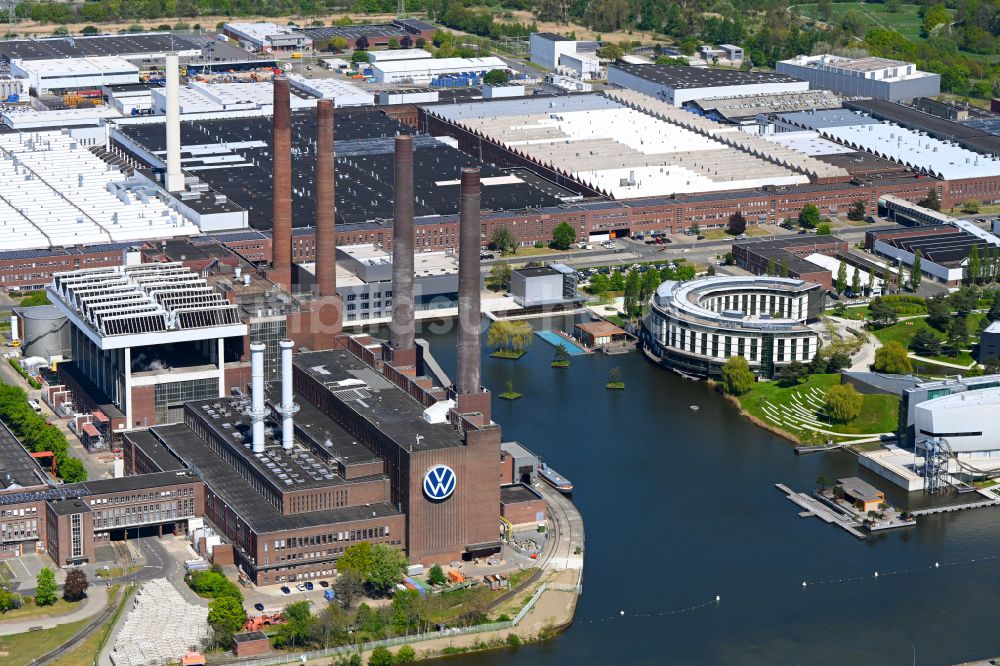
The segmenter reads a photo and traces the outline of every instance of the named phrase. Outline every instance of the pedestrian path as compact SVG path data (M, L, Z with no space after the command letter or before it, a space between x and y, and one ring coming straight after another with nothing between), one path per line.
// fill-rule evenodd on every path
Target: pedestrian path
M102 583L96 585L92 584L88 590L87 597L79 603L78 607L68 613L55 616L42 616L26 617L11 621L0 621L0 636L14 635L40 629L51 629L59 625L73 623L93 616L100 612L108 603L107 587Z

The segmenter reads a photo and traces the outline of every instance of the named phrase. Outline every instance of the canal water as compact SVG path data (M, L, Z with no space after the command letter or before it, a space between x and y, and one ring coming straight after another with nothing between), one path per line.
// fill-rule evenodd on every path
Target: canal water
M554 347L535 337L527 355L516 361L484 358L484 383L496 394L506 390L508 379L524 397L512 403L494 398L494 419L503 426L505 439L518 439L576 484L573 499L583 515L586 532L584 587L573 626L556 638L541 644L449 659L456 666L623 664L946 664L999 655L1000 559L993 559L1000 551L1000 507L924 517L918 526L862 541L815 518L804 519L774 484L779 481L800 492L814 489L817 478L857 475L885 490L893 503L906 502L906 495L857 467L854 457L842 452L795 457L788 442L752 425L704 383L682 379L647 362L641 354L575 356L569 369L550 368ZM448 325L428 325L422 332L443 369L455 375L455 335ZM610 368L618 366L628 387L622 392L605 390Z

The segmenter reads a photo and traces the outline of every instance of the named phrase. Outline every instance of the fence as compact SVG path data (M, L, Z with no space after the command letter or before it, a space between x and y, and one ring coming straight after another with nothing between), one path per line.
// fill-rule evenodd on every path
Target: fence
M316 658L348 655L356 651L363 652L372 650L378 647L388 648L438 639L509 629L519 624L549 586L544 582L512 620L465 627L450 628L439 631L390 638L363 643L359 645L347 645L311 651L247 660L209 661L213 664L240 664L240 666L277 666ZM575 586L561 585L559 589L566 588L576 590Z

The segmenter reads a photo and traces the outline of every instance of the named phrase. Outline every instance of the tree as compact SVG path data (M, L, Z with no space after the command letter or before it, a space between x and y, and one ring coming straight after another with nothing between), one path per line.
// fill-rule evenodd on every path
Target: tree
M912 373L912 365L905 349L899 342L891 341L876 350L873 368L876 372L892 374L907 374Z
M781 368L778 376L780 385L787 387L797 385L808 372L807 367L801 361L795 360Z
M966 272L967 283L971 285L975 285L979 283L981 272L981 263L977 244L973 245L969 254Z
M948 297L952 308L961 316L966 316L978 307L978 289L971 286L963 286L957 291L953 293Z
M54 573L49 567L43 567L37 575L36 580L35 605L40 606L46 606L54 604L57 599L57 586Z
M609 371L609 384L616 385L622 383L622 373L621 368L616 366L617 367L612 367Z
M87 472L81 460L77 458L67 458L60 463L57 469L60 477L67 483L76 483L86 481L88 477Z
M400 48L400 43L397 37L393 37L389 39L387 45L388 49L392 50L396 50Z
M400 549L381 544L376 544L372 551L373 558L370 572L365 581L378 593L384 594L391 590L402 578L407 566L407 560L405 555Z
M278 626L278 630L275 636L275 647L292 647L304 645L310 634L310 630L313 619L310 609L310 601L301 601L286 605L282 613L285 623Z
M352 619L339 604L329 604L321 611L315 615L312 624L312 640L317 642L325 648L335 645L348 642L348 629L351 623Z
M395 657L395 664L412 664L416 659L416 653L413 647L404 644L398 651Z
M392 653L385 647L379 646L374 649L371 654L368 662L369 666L393 666L395 663L395 659Z
M891 325L897 321L897 314L894 308L881 296L872 300L869 305L869 318L877 327L881 328Z
M734 255L731 251L727 251L723 257L724 265L729 266L735 265L735 259Z
M957 356L968 342L968 320L963 316L956 316L949 324L945 346L950 356Z
M496 351L519 355L523 354L531 344L534 332L529 323L525 321L498 320L492 323L487 331L487 345Z
M831 235L832 231L831 230L830 224L826 223L820 223L817 228L817 235Z
M221 646L228 647L232 641L233 635L241 630L247 619L246 612L241 602L235 598L226 596L215 599L209 603L208 622L213 631L215 643Z
M926 197L918 201L918 205L938 211L940 210L940 199L936 188L932 187L929 189Z
M341 573L352 571L360 575L362 579L366 579L372 568L374 558L372 545L368 542L361 542L348 547L336 562L336 569Z
M856 296L860 295L862 290L859 266L855 266L852 277L851 288L852 294Z
M845 292L847 284L847 273L846 264L842 259L839 265L834 287L839 295Z
M839 423L845 423L855 418L860 414L863 404L863 396L850 384L838 384L828 390L825 399L825 408L832 421Z
M850 206L847 215L848 219L852 221L862 221L865 217L865 203L861 200L855 200Z
M768 259L768 262L766 266L766 275L771 276L775 276L778 274L777 263L772 259Z
M780 265L780 269L779 271L780 277L787 278L789 277L790 273L787 258L782 258Z
M498 291L504 291L509 290L512 276L512 269L510 265L506 263L501 262L493 265L485 281L488 288Z
M509 72L505 69L495 69L487 72L483 78L484 85L499 86L505 85L509 80Z
M755 377L753 373L750 369L747 360L741 356L731 356L724 364L721 370L722 381L725 392L731 395L741 395L749 391L752 387L755 381Z
M446 577L441 566L435 563L429 570L428 575L428 582L433 585L442 585L446 583ZM564 350L566 350L564 346L560 345Z
M555 348L552 365L558 367L567 367L570 363L570 359L568 351L564 344L558 344ZM443 572L441 575L441 583L445 582L443 581ZM438 571L440 572L440 567L438 567Z
M937 294L926 299L925 303L928 315L926 321L932 327L940 331L945 331L950 321L952 314L948 303L943 295Z
M838 351L832 353L827 360L826 372L831 373L836 373L851 366L851 357L846 353L842 351Z
M357 50L352 54L351 61L353 63L360 63L364 64L369 62L369 60L367 51L361 50Z
M951 19L951 15L943 4L939 4L924 8L922 26L923 36L929 36L934 33L939 26L947 27Z
M489 247L499 252L503 255L509 253L516 253L517 243L511 230L505 226L496 226L490 238Z
M336 593L336 597L344 608L351 608L356 600L363 594L364 576L354 569L348 569L341 572L334 584L334 588Z
M798 222L801 227L808 229L816 228L820 220L820 214L816 205L812 204L807 204L801 210L798 217Z
M85 572L81 569L71 569L68 573L64 583L63 596L68 601L79 601L84 597L89 586L89 582Z
M747 220L739 210L730 215L725 233L736 236L741 235L745 233L747 226Z
M599 58L613 61L617 60L625 55L625 51L619 44L609 43L596 51Z
M624 308L629 317L635 316L637 309L641 309L640 299L641 283L641 278L637 271L633 270L628 272L625 282L624 293Z
M1000 359L994 355L989 355L983 362L984 370L985 374L996 374L1000 373Z
M1000 320L1000 292L995 292L990 308L988 311L986 316L989 322L992 322Z
M645 303L649 298L653 296L658 288L661 281L660 276L656 270L648 270L643 274L640 295L640 300Z
M576 232L572 226L566 222L562 222L553 229L552 247L561 250L567 250L576 241Z
M973 214L977 214L981 208L982 202L979 200L974 199L970 199L963 202L962 207L962 212Z
M876 277L875 270L869 268L868 273L868 280L866 288L866 293L870 296L874 289Z
M920 249L918 247L915 251L911 271L910 280L911 290L916 291L920 284L922 276L921 263L922 254Z
M941 352L941 341L929 328L920 328L915 334L910 342L910 348L916 353L923 356L938 356Z

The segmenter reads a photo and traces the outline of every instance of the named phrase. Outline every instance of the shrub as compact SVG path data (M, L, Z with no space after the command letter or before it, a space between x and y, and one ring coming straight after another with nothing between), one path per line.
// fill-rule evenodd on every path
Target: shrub
M863 399L852 384L840 384L830 388L826 394L825 405L828 414L834 422L845 423L858 416L862 410Z

